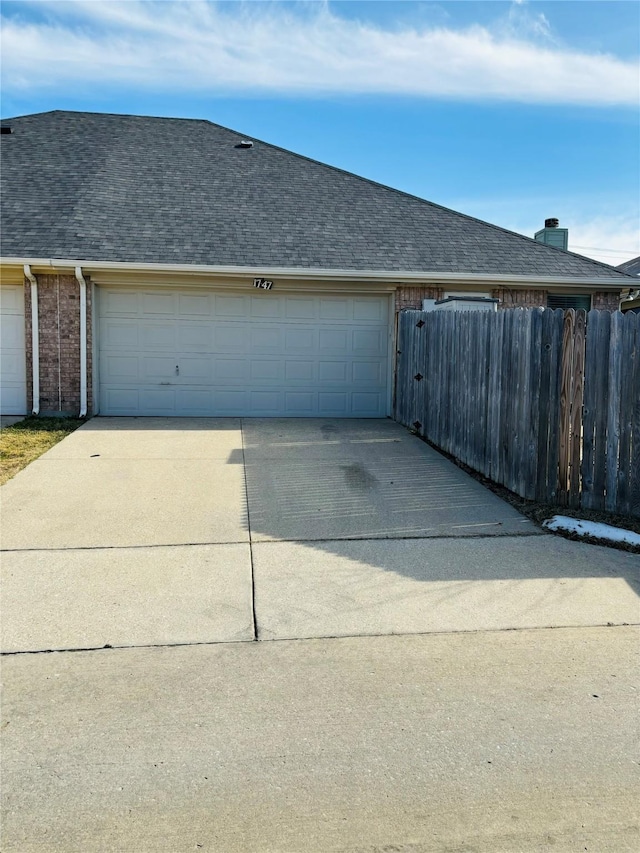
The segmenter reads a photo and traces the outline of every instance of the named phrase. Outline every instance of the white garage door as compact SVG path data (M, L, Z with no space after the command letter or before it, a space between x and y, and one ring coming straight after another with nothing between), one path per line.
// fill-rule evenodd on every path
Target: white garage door
M388 411L389 300L386 296L301 295L260 292L241 294L100 288L100 413L106 415L259 416L384 417Z
M0 314L1 318L0 337L0 410L1 414L26 414L26 376L25 343L24 292L23 286L3 285L0 289Z

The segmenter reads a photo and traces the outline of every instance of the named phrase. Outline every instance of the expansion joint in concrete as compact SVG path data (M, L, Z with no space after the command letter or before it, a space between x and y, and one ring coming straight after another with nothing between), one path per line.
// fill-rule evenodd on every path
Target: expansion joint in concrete
M246 467L244 424L243 419L240 419L240 428L242 448L243 469L244 479L248 540L250 556L251 584L251 596L252 628L253 638L256 642L259 638L257 617L255 602L255 575L252 536L250 514L250 508Z

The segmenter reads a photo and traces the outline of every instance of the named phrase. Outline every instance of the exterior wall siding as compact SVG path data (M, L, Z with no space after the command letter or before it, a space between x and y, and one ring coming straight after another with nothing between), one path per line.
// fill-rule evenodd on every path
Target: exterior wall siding
M80 408L80 301L79 284L73 275L38 275L40 387L40 412L78 416ZM31 284L25 278L25 309L27 377L27 401L29 410L33 409L32 388L33 355L32 350L31 295ZM92 355L91 288L88 282L87 289L87 393L88 415L93 411L92 389Z

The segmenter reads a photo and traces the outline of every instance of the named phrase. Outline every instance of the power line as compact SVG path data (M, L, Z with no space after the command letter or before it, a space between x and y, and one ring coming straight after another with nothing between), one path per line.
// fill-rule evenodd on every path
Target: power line
M629 255L633 254L638 251L638 249L622 250L608 249L600 247L584 246L574 245L573 244L573 248L604 252L608 254L618 254Z

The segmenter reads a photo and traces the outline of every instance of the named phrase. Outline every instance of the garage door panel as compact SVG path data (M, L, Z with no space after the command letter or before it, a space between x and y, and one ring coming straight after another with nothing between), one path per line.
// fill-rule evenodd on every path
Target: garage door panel
M100 328L101 412L106 414L243 416L283 416L380 417L386 415L388 402L387 298L332 295L241 294L140 291L136 298L121 300L114 287L99 302L103 313ZM125 304L130 305L131 315L123 315Z
M334 361L323 361L319 362L319 382L346 382L348 373L348 362L336 360Z
M142 380L157 379L165 381L174 377L175 373L176 362L175 357L168 357L153 356L145 357L142 361L143 368L142 375Z
M210 356L201 358L187 357L176 357L179 364L179 376L175 378L178 379L183 383L206 384L210 384L212 377L212 359Z
M240 412L246 412L248 403L247 398L247 392L242 390L217 390L214 395L214 400L215 410L222 414L231 415Z
M351 319L351 301L346 298L342 299L320 299L319 313L320 319L334 320L347 320Z
M250 379L264 381L282 381L284 378L284 363L280 360L252 360L250 363Z
M117 290L105 289L101 291L100 298L102 316L108 317L116 315L125 315L131 317L139 317L139 293L134 291L123 291Z
M352 351L355 354L369 354L379 356L385 355L386 351L386 337L377 329L368 329L364 330L353 330Z
M316 378L315 362L311 361L303 361L298 360L294 361L285 361L285 380L292 382L302 381L309 382L314 382Z
M281 329L275 328L256 328L247 327L236 330L238 335L248 336L251 352L256 353L280 353L283 346L283 333Z
M200 294L196 295L184 294L179 294L178 299L178 310L179 316L189 318L194 317L209 317L212 312L211 297L207 294Z
M354 416L367 417L373 416L375 417L381 406L381 398L379 393L373 392L354 392L352 395L352 409L355 413Z
M176 327L175 323L159 324L146 324L141 327L141 344L143 349L163 349L175 351L177 342Z
M159 293L143 293L141 308L143 315L147 316L166 315L174 316L176 312L176 296L172 293L163 292Z
M347 392L319 392L318 396L319 406L319 414L327 416L346 416L349 411L347 404L348 396Z
M214 313L216 317L235 317L244 319L247 315L248 301L247 297L235 296L230 296L216 295Z
M266 294L262 296L253 296L250 300L250 312L252 318L263 319L282 319L282 300L272 298L271 294Z
M213 407L213 392L206 389L179 389L175 391L176 397L176 405L178 412L187 413L191 416L206 415L212 411Z
M307 355L315 351L318 346L318 330L312 327L303 327L301 328L287 328L285 331L285 352L288 354L298 353Z
M213 371L215 380L244 381L248 378L248 365L245 360L237 359L222 358L218 357L213 360Z
M248 340L243 328L238 324L234 325L227 324L215 326L213 331L214 343L214 352L246 352L248 348Z
M211 325L190 322L177 325L176 338L177 351L182 352L189 352L200 351L211 352L214 346L213 337L213 332Z
M138 413L140 409L140 396L137 388L113 387L107 387L102 389L102 408L112 414L123 414Z
M135 355L130 356L108 355L105 360L106 368L110 377L118 381L131 381L137 383L144 378L144 373L141 374L139 367L139 357Z
M382 364L378 361L371 361L367 362L352 362L352 379L354 383L371 383L380 384L382 379L381 372Z
M348 354L350 347L350 330L346 329L321 329L319 333L319 348L321 353Z
M316 299L297 297L285 297L285 308L284 315L287 319L300 320L312 320L316 319L317 311Z
M138 351L140 344L138 320L117 321L110 319L103 319L100 323L100 337L102 346L107 349L126 350Z
M275 416L283 411L283 400L284 392L276 391L249 391L249 413L254 416Z
M353 319L357 321L377 322L384 323L387 321L388 309L387 301L367 299L353 299Z
M299 391L285 391L285 415L295 417L311 417L317 414L317 394L309 392Z

